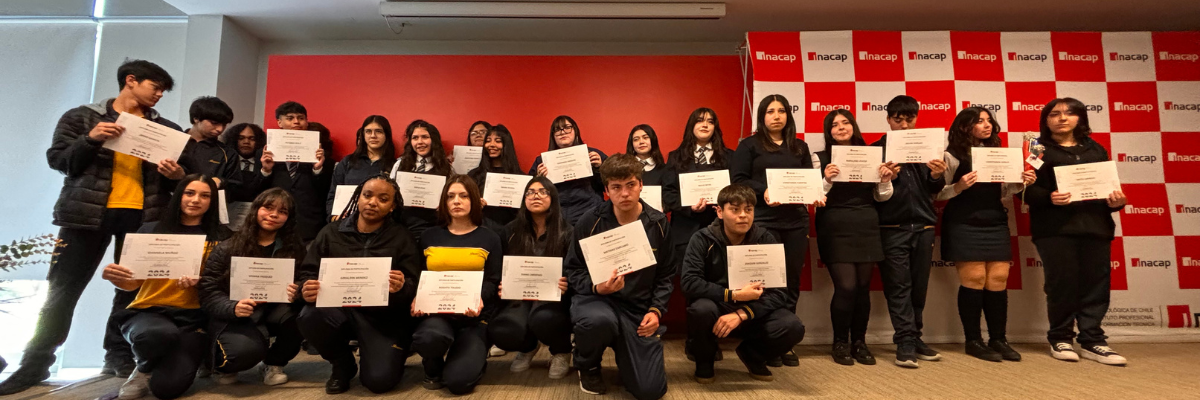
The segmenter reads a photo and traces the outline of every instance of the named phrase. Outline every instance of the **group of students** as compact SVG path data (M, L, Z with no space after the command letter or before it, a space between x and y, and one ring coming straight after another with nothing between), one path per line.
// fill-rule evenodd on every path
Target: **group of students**
M831 155L831 145L867 146L852 113L835 109L824 118L825 150L814 152L798 136L787 98L769 95L758 104L756 131L732 150L726 146L715 110L700 107L688 117L680 145L664 159L655 129L639 124L629 134L625 153L611 156L588 146L593 177L552 183L539 156L527 172L520 168L512 135L504 125L472 124L466 139L484 150L479 165L467 174L454 174L437 127L420 119L406 126L399 155L386 117L368 116L356 134L356 150L329 169L324 157L332 151L328 129L308 120L304 106L290 101L275 109L279 128L321 131L316 163L275 162L261 127L246 123L223 129L234 119L230 108L214 97L199 98L191 106L192 138L178 161L147 162L101 147L124 130L114 122L121 111L178 129L151 108L174 81L153 62L128 61L118 69L119 96L66 112L60 120L47 156L51 167L67 175L54 215L62 245L51 262L48 299L18 371L0 385L0 394L17 393L47 378L56 348L65 340L76 301L113 238L119 250L127 232L205 235L205 260L200 277L136 280L117 254L101 275L117 288L105 341L105 373L127 377L118 398L183 396L200 372L226 384L238 381L237 373L257 368L267 386L288 382L284 368L306 342L333 366L324 389L330 394L346 392L355 376L371 392L389 392L400 382L408 356L421 355L426 389L469 394L483 377L493 350L518 352L509 370L526 371L543 345L549 348L549 378L566 377L573 362L584 393L607 392L600 366L605 349L613 348L623 387L639 399L658 399L667 391L660 326L677 278L687 303L687 352L699 383L713 383L721 338L741 337L735 353L754 379L772 380L771 367L799 365L794 349L806 332L795 312L808 242L809 206L773 200L765 177L768 168L821 168L824 197L815 203L818 251L832 278L833 361L845 365L877 363L864 340L870 311L869 284L872 267L879 265L895 336L897 366L913 367L942 357L920 339L937 220L933 200L948 200L942 219L942 259L955 262L961 281L957 300L969 355L992 361L1021 359L1005 339L1010 239L1003 199L1022 191L1030 208L1033 238L1044 263L1052 356L1065 360L1091 359L1118 366L1126 361L1107 345L1101 325L1108 303L1111 213L1126 204L1119 189L1103 200L1071 202L1071 193L1058 193L1052 167L1109 160L1106 151L1091 138L1084 104L1072 98L1051 100L1041 115L1042 167L1024 172L1022 184L977 183L969 148L999 146L1000 127L989 109L967 107L952 122L945 157L923 163L879 165L880 182L833 182L840 172ZM391 257L388 306L343 308L316 307L322 258ZM595 283L578 241L636 221L645 231L657 264ZM231 257L294 259L296 274L285 304L230 299ZM503 256L562 257L561 301L501 301ZM421 271L483 271L480 303L463 314L425 314L414 306ZM729 287L727 247L777 243L785 247L786 288ZM397 172L446 175L437 209L405 207ZM481 194L489 173L532 175L519 208L488 207ZM732 182L714 198L681 205L679 173L728 170ZM901 95L888 103L888 122L892 130L914 129L920 107L914 98ZM548 151L584 144L578 123L566 115L551 122ZM216 198L220 189L232 200L252 203L236 233L220 223ZM640 199L643 185L662 185L662 212ZM334 191L338 185L355 186L346 208L333 210ZM990 341L982 342L980 318L985 317Z

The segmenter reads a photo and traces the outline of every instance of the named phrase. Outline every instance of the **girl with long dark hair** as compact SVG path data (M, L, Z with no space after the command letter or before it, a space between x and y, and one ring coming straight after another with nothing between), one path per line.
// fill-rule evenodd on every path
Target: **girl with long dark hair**
M209 333L213 339L212 364L217 383L228 384L237 382L237 373L248 370L262 362L261 372L264 384L271 386L287 383L288 379L282 368L299 353L302 338L295 322L298 311L295 303L298 287L294 282L287 287L289 303L266 303L248 299L231 300L230 285L233 257L292 259L297 271L307 252L295 229L296 221L288 217L295 208L295 201L290 194L279 188L271 188L259 195L254 201L239 231L215 248L207 260L200 280L201 304L209 319Z
M392 135L392 128L388 120L380 115L371 115L366 118L356 133L356 149L352 154L348 155L335 165L332 179L326 201L326 210L328 215L333 215L343 210L332 210L337 187L341 185L357 185L368 178L390 170L397 157Z
M559 288L563 294L558 302L503 300L500 310L488 325L489 335L498 347L504 350L519 352L510 366L511 372L520 372L528 369L532 359L544 342L551 353L549 372L550 379L559 379L565 376L569 369L572 346L571 340L572 326L569 312L571 295L568 291L566 274L559 279ZM505 245L505 255L544 257L565 257L568 249L573 242L573 229L562 217L557 190L546 177L534 177L525 187L524 200L516 218L507 225L507 238L502 238Z
M669 171L663 175L663 200L667 209L663 212L671 212L671 225L670 229L675 260L682 260L688 242L695 232L711 224L717 217L714 207L717 199L702 199L696 204L681 204L678 174L727 170L733 151L725 146L719 121L714 110L702 107L695 110L690 114L686 123L681 142L677 148L669 153L667 164Z
M664 175L668 169L661 151L657 134L651 126L646 124L639 124L632 129L627 140L626 153L634 155L644 166L643 185L660 186L664 185Z
M422 120L415 120L406 127L406 141L403 154L393 167L390 174L392 179L396 181L399 172L406 172L446 176L450 176L453 172L450 162L447 157L439 130L429 122ZM397 215L415 238L419 239L423 231L437 224L437 212L433 209L418 207L403 207L401 213Z
M602 194L605 190L600 178L599 165L608 157L602 151L588 146L589 160L593 170L593 177L560 182L555 185L561 195L561 202L564 215L567 221L573 224L589 209L600 206L603 202ZM551 151L584 144L579 127L571 117L564 115L560 115L553 120L550 129L548 151ZM539 176L544 176L548 173L540 155L535 159L528 175Z
M192 385L205 353L207 337L205 333L206 315L201 309L197 287L198 277L184 276L174 279L155 279L135 280L133 271L118 264L108 264L101 276L118 288L136 294L126 311L112 315L131 347L138 366L119 390L119 399L137 399L149 393L160 399L173 399L179 397ZM231 232L219 223L219 210L215 207L217 186L210 176L194 174L184 177L179 183L161 220L143 225L137 233L184 235L205 235L204 258L221 241L229 237Z
M949 130L949 144L944 156L947 166L944 176L947 186L937 195L936 200L948 200L942 215L941 242L942 260L954 262L961 282L958 294L958 307L966 341L965 350L967 354L989 361L1018 361L1022 358L1006 341L1007 309L1007 283L1010 264L1013 259L1007 212L1002 202L1036 182L1034 171L1025 171L1022 176L1024 183L1001 183L977 182L978 178L972 167L971 147L999 147L1001 142L998 135L1001 130L991 111L980 107L970 107L961 111L954 120ZM988 344L984 344L980 327L981 313L986 319L989 336Z
M487 174L492 173L522 175L526 174L520 167L511 133L504 125L499 124L491 127L486 135L483 143L484 151L478 166L470 171L467 175L477 182L481 190L486 186ZM488 207L485 200L483 211L485 225L492 229L500 229L516 217L518 210L514 208L493 206Z

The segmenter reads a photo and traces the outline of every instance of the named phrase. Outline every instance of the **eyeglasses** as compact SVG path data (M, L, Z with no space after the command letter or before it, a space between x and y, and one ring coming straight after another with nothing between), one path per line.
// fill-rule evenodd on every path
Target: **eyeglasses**
M548 197L548 191L543 188L539 189L535 189L527 190L524 194L526 198L543 197Z
M473 137L478 136L482 136L486 134L487 132L488 131L480 130L478 131L471 131L469 132L469 136Z
M570 135L574 133L574 126L565 126L560 128L555 131L555 137L562 137Z

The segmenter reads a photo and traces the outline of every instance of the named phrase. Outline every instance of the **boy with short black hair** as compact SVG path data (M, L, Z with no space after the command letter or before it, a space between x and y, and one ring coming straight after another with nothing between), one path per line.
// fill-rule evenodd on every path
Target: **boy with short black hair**
M564 264L570 285L578 293L573 298L570 311L575 335L575 366L579 370L581 390L590 394L604 394L607 389L602 377L600 368L604 349L611 346L616 354L616 362L626 389L638 400L658 399L666 393L667 385L661 338L665 328L659 325L672 291L671 279L675 272L670 257L667 220L666 216L641 201L643 164L633 155L619 154L606 159L599 169L609 200L600 206L586 211L576 224L575 238L582 239L632 223L640 223L645 230L657 264L623 275L617 275L615 269L611 278L603 282L592 282L587 264L578 241L570 248Z
M269 146L264 148L261 160L261 174L268 180L267 187L280 187L290 192L295 197L296 205L295 217L297 222L297 230L305 243L311 242L328 220L325 210L326 199L332 179L332 168L324 170L325 152L324 148L318 149L316 153L317 162L313 164L294 162L275 163ZM307 111L303 105L293 101L288 101L276 108L275 113L279 129L300 130L310 130Z
M203 96L194 100L189 109L190 118L192 125L191 129L185 131L191 136L180 158L180 164L187 173L198 173L213 177L219 187L224 188L228 177L233 173L235 157L228 150L218 139L234 116L232 109L223 101L216 97L210 96Z
M804 326L793 310L787 307L788 295L785 288L764 288L761 282L748 284L738 289L729 289L727 250L729 246L771 244L779 243L766 229L754 225L754 210L757 199L753 189L741 184L733 184L721 189L717 199L717 219L710 225L692 235L682 260L681 287L688 300L688 339L696 364L695 379L701 383L711 383L715 380L714 363L720 338L736 335L743 339L735 352L748 370L752 378L765 381L773 380L773 375L767 367L767 361L778 357L790 350L804 338Z

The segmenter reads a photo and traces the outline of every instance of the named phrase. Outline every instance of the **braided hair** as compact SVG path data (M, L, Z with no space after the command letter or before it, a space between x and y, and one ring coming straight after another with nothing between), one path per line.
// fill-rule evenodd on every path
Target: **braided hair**
M397 182L390 177L387 173L380 173L365 180L356 187L352 195L351 200L343 210L339 214L339 220L343 220L348 218L353 219L357 219L358 215L358 200L366 183L375 180L382 180L391 185L395 192L394 201L396 205L392 212L397 212L403 207L403 197Z

